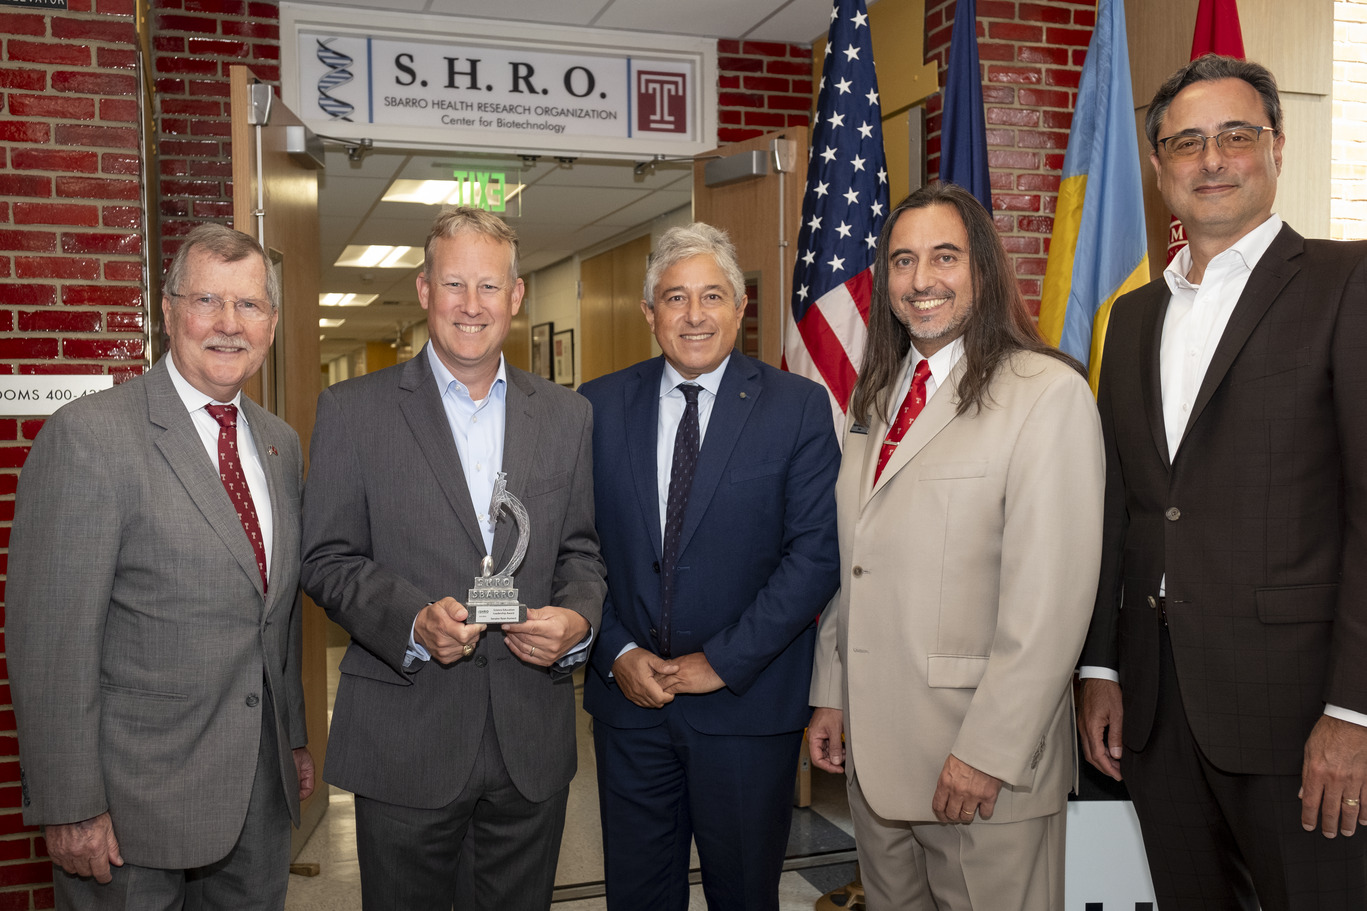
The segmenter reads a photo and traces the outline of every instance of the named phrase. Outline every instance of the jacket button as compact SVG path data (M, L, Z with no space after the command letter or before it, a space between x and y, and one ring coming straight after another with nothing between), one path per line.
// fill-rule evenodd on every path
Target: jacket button
M1170 521L1176 522L1180 519L1181 515L1180 509L1176 507L1169 507L1165 512L1165 517Z
M487 665L487 660L483 655L476 657L475 664L476 666L482 668Z
M852 568L852 575L856 577L861 577L864 572L862 566L857 565Z
M258 694L252 693L247 695L245 702L248 707L256 707L260 701Z

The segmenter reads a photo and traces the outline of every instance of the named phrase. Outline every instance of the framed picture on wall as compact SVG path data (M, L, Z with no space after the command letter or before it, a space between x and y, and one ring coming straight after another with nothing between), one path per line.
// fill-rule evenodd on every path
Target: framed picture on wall
M569 329L554 333L553 342L554 381L562 385L574 388L574 329Z
M531 331L531 372L546 379L554 381L552 350L553 321L533 325Z

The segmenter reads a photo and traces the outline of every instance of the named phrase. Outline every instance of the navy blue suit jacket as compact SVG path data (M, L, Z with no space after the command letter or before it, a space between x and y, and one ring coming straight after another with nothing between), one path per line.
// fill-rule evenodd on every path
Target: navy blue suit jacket
M668 708L682 712L693 729L710 734L768 734L799 730L809 721L808 692L817 617L837 589L839 568L834 491L840 458L827 394L819 385L734 352L725 371L702 444L682 531L671 640L675 657L701 650L727 686L713 693L680 695ZM661 539L656 467L659 386L665 359L656 358L585 384L581 390L594 407L594 462L596 518L609 588L585 686L584 707L596 718L616 727L641 728L661 724L664 712L635 706L622 694L609 673L616 658L627 642L656 651L654 628L659 620Z

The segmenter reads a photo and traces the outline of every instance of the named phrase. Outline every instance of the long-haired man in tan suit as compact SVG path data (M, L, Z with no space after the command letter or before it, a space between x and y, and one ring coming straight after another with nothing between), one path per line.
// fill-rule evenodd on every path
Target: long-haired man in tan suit
M1075 362L1044 344L1035 332L989 214L967 190L937 183L916 191L891 212L878 242L867 349L847 421L837 495L842 588L822 617L812 687L811 755L820 769L845 772L869 909L1053 909L1061 906L1065 799L1076 770L1070 681L1088 623L1099 568L1104 456L1096 408Z

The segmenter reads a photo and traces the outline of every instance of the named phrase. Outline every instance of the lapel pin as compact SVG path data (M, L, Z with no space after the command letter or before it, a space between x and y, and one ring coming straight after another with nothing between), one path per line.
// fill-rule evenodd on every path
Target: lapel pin
M269 456L278 456L278 450L273 446L269 446L267 451Z
M747 393L743 391L739 393L739 397L742 399L746 399L747 397Z

